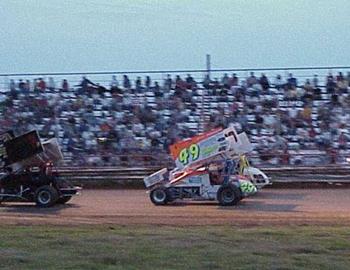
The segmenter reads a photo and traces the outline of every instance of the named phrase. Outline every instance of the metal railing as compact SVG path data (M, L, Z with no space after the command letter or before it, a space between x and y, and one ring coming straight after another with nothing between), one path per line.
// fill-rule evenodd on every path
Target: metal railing
M268 154L249 154L248 156L251 164L255 166L260 166L268 168L284 166L328 166L330 165L345 166L349 164L346 158L350 158L350 148L349 152L343 151L341 153L333 154L328 153L325 151L321 151L317 150L318 153L295 153L295 151L291 150L287 159L285 154L271 152ZM122 166L126 167L135 166L144 167L142 166L153 167L168 167L172 168L176 165L170 156L164 151L157 153L151 154L141 153L133 154L129 152L124 154L117 153L112 156L118 160L118 166ZM66 158L66 163L68 166L61 167L69 167L73 163L71 159ZM97 167L108 168L108 166L93 166L87 163L86 167ZM85 155L86 158L92 157L96 157L99 155L96 154L92 155Z
M85 167L69 167L65 168L57 168L56 170L60 176L70 180L76 183L87 184L92 183L104 185L115 184L129 184L142 186L143 178L160 169L160 167L128 167L130 168L120 167L92 168ZM334 165L332 166L301 166L297 167L293 166L273 167L258 167L270 177L273 183L346 183L350 184L350 166L344 166Z
M108 86L111 81L111 75L128 75L131 81L135 80L137 76L142 76L151 75L152 81L160 81L166 78L166 74L185 76L191 73L197 82L202 82L205 75L208 74L208 70L204 69L178 69L176 70L150 70L100 71L59 72L39 72L17 73L0 73L0 86L3 88L9 84L10 79L18 80L21 79L27 79L32 80L41 77L45 79L49 77L53 77L57 83L58 80L69 79L69 83L76 84L80 82L82 76L89 76L91 80L104 86ZM209 70L212 78L221 78L226 73L236 73L238 78L247 78L250 72L259 72L264 73L271 79L278 74L283 76L282 72L285 72L284 76L287 77L289 73L293 73L294 76L300 79L303 78L311 78L315 74L319 75L320 82L324 79L329 72L350 71L350 66L343 65L341 66L320 66L298 67L247 68L221 68ZM119 80L121 83L120 77Z

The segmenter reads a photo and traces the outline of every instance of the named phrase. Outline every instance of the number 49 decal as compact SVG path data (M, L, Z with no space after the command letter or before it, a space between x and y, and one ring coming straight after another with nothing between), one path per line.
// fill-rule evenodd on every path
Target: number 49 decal
M200 149L198 145L197 144L193 144L186 148L182 149L179 155L179 161L184 165L186 165L189 161L190 156L191 158L191 160L194 161L198 159L200 153Z

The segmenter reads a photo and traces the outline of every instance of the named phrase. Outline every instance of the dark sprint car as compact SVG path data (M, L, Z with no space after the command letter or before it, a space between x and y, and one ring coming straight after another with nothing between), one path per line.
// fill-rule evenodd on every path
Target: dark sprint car
M2 173L0 177L0 202L16 202L20 201L27 202L34 202L41 207L49 207L55 204L63 204L69 201L72 197L80 192L81 188L74 186L67 181L61 178L57 173L53 171L53 164L62 159L62 154L57 143L56 139L41 142L37 132L33 131L17 137L14 136L13 132L10 131L0 135L0 147L1 151L0 156L2 164Z

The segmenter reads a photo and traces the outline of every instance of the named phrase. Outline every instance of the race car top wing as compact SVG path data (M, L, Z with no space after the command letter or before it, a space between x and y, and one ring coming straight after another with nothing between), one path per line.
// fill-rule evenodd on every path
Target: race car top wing
M49 161L55 164L63 160L63 155L60 149L58 142L56 138L52 138L50 139L42 142L43 147L44 149L44 153L43 151L42 156L47 160L45 161Z
M23 161L32 157L44 151L43 147L40 141L40 138L36 130L29 132L20 136L13 138L9 140L4 143L6 149L7 155L8 163L11 164Z
M177 143L169 147L170 149L171 155L175 162L177 168L182 169L192 167L197 167L203 164L207 163L221 155L224 157L231 157L239 153L239 148L241 143L237 134L234 128L228 128L226 129L216 129Z
M244 132L238 134L238 139L240 142L237 146L236 151L239 155L243 155L248 153L252 151L253 151L253 146L250 141L246 133Z

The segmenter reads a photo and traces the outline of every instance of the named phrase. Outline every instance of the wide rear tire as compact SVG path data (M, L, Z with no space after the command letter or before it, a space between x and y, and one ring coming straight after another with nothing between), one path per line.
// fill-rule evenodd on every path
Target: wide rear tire
M54 205L57 201L59 197L58 192L54 187L47 185L46 185L38 188L35 192L35 201L38 207L50 207Z
M239 188L234 185L226 185L220 187L217 193L217 199L218 201L221 206L229 206L236 205L241 199L241 197Z

